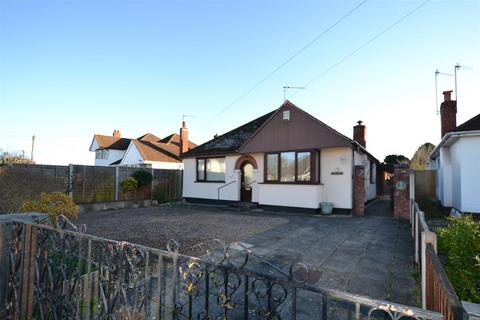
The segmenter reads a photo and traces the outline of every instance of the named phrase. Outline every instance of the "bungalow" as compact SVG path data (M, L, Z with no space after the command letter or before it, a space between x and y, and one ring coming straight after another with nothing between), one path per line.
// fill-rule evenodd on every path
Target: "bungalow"
M365 127L360 120L354 128L354 141L343 135L299 108L287 100L279 108L192 149L182 155L184 165L183 196L187 201L196 202L226 201L231 202L253 202L265 206L296 207L314 209L318 209L321 202L332 202L336 209L352 210L353 205L354 165L364 166L364 202L376 198L376 167L378 160L365 150Z
M174 133L164 138L160 138L150 133L145 134L136 139L122 138L121 133L116 129L111 136L95 134L91 143L89 150L95 153L95 166L113 166L120 165L124 166L149 167L160 169L183 169L183 164L179 154L197 146L188 139L188 129L184 121L179 134Z
M437 171L436 194L442 205L448 207L453 207L462 212L471 212L480 213L480 193L478 189L480 178L480 114L477 115L459 126L456 126L456 118L457 108L456 101L450 99L452 91L444 91L444 101L441 105L441 130L442 138L439 144L432 152L430 156L429 168Z

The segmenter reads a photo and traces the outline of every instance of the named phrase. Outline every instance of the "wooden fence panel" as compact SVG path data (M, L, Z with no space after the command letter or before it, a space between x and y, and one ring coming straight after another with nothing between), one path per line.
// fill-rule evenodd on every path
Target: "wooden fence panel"
M162 202L181 199L182 195L182 184L183 170L173 170L130 167L112 167L77 165L64 166L19 164L6 167L0 167L0 212L17 211L22 202L38 195L42 192L51 192L56 191L71 194L75 203L80 204L121 200L141 200L155 198ZM132 191L125 194L119 184L137 171L146 171L153 174L153 180L151 185L140 188L136 191ZM118 190L118 198L116 198L116 190ZM118 169L118 178L115 174Z
M111 201L115 201L115 167L109 167L93 166L73 165L72 186L72 196L76 204L77 203L87 203Z
M437 172L434 170L414 170L415 178L415 199L424 198L436 198L436 186Z
M182 195L183 171L181 170L174 170L154 169L153 190L153 198L161 202L172 200L176 200L181 199Z
M463 307L453 288L431 243L427 244L425 257L426 261L426 306L428 310L436 311L442 313L447 320L461 320L466 318L465 316Z

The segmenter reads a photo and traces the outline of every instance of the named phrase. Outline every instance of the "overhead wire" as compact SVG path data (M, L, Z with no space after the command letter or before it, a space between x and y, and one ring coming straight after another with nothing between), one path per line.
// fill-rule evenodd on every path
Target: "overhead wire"
M350 58L362 49L390 30L397 25L431 1L432 0L425 0L419 5L401 17L384 29L355 49L336 62L321 73L303 85L307 87L318 80L331 71L339 65L345 61ZM289 96L289 98L296 96L299 92L298 91Z
M327 28L288 58L282 63L271 71L266 76L256 83L251 87L240 95L229 104L202 125L200 128L202 128L217 118L222 114L248 95L262 84L277 72L300 54L311 46L340 23L353 13L367 2L367 0L364 0L358 4L350 10L334 23Z

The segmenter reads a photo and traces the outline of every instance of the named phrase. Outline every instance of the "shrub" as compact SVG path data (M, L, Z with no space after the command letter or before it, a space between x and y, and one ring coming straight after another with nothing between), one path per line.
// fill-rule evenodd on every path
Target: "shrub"
M147 171L137 171L133 173L132 176L137 182L137 187L142 187L147 186L151 184L153 178L151 173Z
M39 212L49 214L51 220L54 224L57 219L57 215L61 214L69 218L76 218L78 214L78 209L73 201L71 197L70 197L64 193L58 192L53 192L49 193L41 193L37 199L24 201L19 211L26 212Z
M480 251L480 223L474 222L471 215L464 215L460 218L449 217L450 223L448 227L440 229L439 234L439 251L447 255L447 261L445 269L452 284L460 299L476 303L480 303L480 265L477 258Z
M128 199L128 192L132 192L136 190L138 185L137 180L133 177L128 177L120 183L120 187L121 187L125 195L125 198Z

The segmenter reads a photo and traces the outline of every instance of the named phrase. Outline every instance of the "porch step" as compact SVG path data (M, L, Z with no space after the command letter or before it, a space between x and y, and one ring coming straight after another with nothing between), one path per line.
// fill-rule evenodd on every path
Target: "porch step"
M229 207L233 209L236 209L236 211L250 211L258 207L258 204L249 202L237 202L239 203L230 204Z

